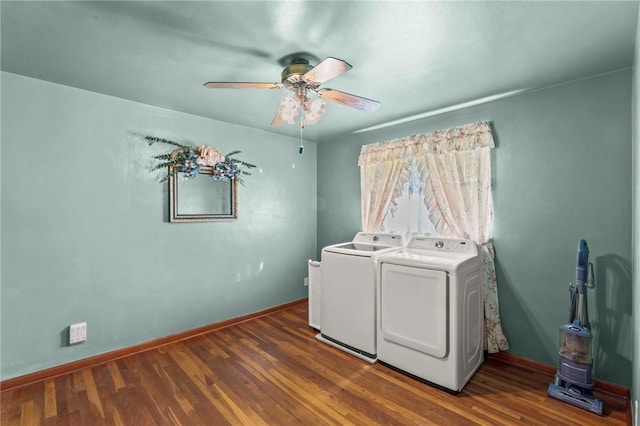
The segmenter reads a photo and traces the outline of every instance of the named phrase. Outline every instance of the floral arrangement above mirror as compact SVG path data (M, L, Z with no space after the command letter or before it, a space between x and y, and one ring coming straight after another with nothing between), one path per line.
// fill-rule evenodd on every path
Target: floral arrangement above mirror
M145 140L151 145L155 143L161 143L177 147L170 153L158 155L152 157L159 162L153 167L152 171L163 169L167 169L167 175L160 181L166 181L169 177L178 172L183 172L183 176L188 179L196 178L200 174L211 176L213 180L234 180L244 185L243 176L252 175L246 170L255 168L256 166L233 157L242 151L233 151L223 156L217 148L213 149L205 146L193 147L162 138L151 136L144 136ZM201 173L201 169L206 169L207 173Z

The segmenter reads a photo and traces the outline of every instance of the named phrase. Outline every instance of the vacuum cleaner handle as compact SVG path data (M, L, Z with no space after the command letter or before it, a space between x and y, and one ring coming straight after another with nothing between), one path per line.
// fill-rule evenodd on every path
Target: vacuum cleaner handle
M579 243L578 246L576 264L576 286L579 288L586 283L587 279L588 270L588 257L589 251L587 243L583 238Z

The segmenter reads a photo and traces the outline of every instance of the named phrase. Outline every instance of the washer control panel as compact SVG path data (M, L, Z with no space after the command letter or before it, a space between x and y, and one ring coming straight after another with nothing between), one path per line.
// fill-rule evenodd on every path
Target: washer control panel
M402 236L398 234L372 233L358 232L352 241L355 243L366 243L371 244L392 246L396 247L400 247L404 245L404 240Z
M458 253L477 254L477 247L474 241L437 237L413 237L408 243L407 248L411 249L432 250L446 252Z

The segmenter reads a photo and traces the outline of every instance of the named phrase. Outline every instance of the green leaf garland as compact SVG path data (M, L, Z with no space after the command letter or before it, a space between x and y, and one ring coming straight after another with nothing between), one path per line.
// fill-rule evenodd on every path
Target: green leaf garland
M242 151L233 151L224 156L221 155L218 149L212 149L208 147L202 146L196 148L163 138L152 136L145 136L144 139L151 145L158 143L162 143L176 147L176 149L170 153L157 155L153 157L157 162L151 171L163 169L168 170L166 176L161 179L161 183L177 172L184 172L187 178L196 178L202 168L206 167L211 170L211 175L214 180L235 180L244 185L243 176L252 175L246 169L252 169L257 166L235 158L234 156Z

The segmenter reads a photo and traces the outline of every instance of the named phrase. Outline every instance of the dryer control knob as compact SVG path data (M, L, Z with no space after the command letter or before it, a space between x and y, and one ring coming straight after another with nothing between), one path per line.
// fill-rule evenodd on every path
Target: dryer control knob
M444 244L443 241L436 241L435 243L435 247L438 248L443 248Z

